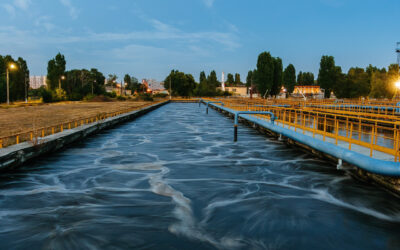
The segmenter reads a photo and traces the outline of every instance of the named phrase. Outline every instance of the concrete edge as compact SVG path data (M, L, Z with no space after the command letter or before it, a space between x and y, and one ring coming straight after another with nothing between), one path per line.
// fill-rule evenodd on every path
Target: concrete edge
M111 128L122 123L133 120L162 106L170 102L168 100L160 103L154 104L138 110L112 117L93 123L81 126L48 136L42 138L38 138L38 143L34 145L32 142L25 142L5 148L0 149L0 171L4 171L17 168L28 161L46 154L57 151L72 143L76 142L91 135L95 134L105 129Z

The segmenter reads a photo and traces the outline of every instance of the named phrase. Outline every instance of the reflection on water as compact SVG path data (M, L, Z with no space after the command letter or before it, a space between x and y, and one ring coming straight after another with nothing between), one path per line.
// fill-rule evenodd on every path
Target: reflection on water
M342 172L336 171L334 166L289 147L280 142L263 137L248 127L239 127L239 143L232 143L232 121L213 111L205 116L204 107L198 108L197 104L170 104L132 122L105 132L59 153L27 165L19 172L0 176L0 245L2 249L124 249L136 248L171 249L341 249L345 248L368 249L384 248L400 249L400 199L377 187L356 180Z

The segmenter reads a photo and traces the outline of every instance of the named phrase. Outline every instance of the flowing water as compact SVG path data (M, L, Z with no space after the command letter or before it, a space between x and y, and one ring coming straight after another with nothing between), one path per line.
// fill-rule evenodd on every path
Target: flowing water
M329 163L306 154L279 141L262 136L252 129L244 126L239 126L239 142L233 143L233 126L231 120L211 110L207 116L203 107L199 108L197 104L168 104L134 121L104 132L50 156L44 157L26 165L20 171L0 175L0 249L234 249L400 249L400 198L376 186L356 180Z

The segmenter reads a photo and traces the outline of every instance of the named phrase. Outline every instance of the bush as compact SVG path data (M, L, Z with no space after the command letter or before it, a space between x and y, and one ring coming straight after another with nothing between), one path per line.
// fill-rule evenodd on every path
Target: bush
M156 93L158 94L154 94L153 97L154 98L164 98L170 95L166 94L167 93Z
M112 93L106 92L104 95L111 98L116 98L117 95L115 91L110 92Z
M73 101L77 101L82 100L83 97L81 93L74 92L70 94L69 99L69 100Z
M151 94L147 93L141 93L143 94L139 94L139 98L138 98L139 100L148 101L153 101L153 98Z
M66 92L62 89L58 88L54 91L56 92L52 92L52 97L53 101L62 101L67 100L67 96Z
M53 96L51 91L45 88L41 88L39 92L39 96L41 97L43 102L45 103L49 103L53 102Z
M126 98L122 96L117 96L117 100L122 101L126 101Z
M90 101L97 95L89 94L87 95L82 99L85 101Z

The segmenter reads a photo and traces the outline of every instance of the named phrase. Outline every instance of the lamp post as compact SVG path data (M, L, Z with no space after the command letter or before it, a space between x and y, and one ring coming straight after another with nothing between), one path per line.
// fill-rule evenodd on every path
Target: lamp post
M16 69L16 65L13 63L11 63L6 69L6 76L7 92L7 105L11 104L10 103L9 96L9 69L11 70Z
M29 102L28 101L27 96L27 77L25 73L24 83L25 91L25 103Z
M92 95L94 95L94 86L93 88L94 83L97 83L97 80L93 80L95 81L92 81Z
M61 89L61 80L64 80L65 78L65 77L63 74L59 79L59 89Z

